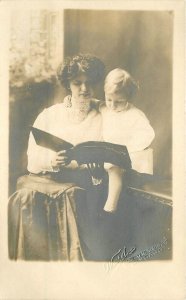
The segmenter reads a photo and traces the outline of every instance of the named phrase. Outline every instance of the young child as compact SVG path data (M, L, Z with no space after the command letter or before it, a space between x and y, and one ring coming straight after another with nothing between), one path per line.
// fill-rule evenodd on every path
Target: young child
M102 115L103 129L103 141L124 145L127 147L131 160L133 169L139 172L152 174L152 166L149 167L149 157L152 156L152 149L147 149L150 145L155 135L154 131L144 113L133 105L131 102L138 89L138 86L134 79L123 69L118 68L111 71L107 76L105 80L104 91L105 89L105 103L100 106L100 111ZM108 173L109 179L108 197L104 207L104 210L108 212L112 212L116 211L118 202L122 188L124 175L125 171L118 167L110 164L105 164L105 167Z

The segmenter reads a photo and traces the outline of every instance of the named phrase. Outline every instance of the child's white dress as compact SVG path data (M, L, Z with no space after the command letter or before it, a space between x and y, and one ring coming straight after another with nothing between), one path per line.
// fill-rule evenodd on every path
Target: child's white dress
M102 132L104 141L124 145L127 147L131 160L133 169L141 173L147 173L152 174L153 172L152 153L152 149L148 148L155 137L155 133L148 120L144 113L129 102L125 110L120 112L116 112L109 109L104 104L100 105L100 109L102 116Z

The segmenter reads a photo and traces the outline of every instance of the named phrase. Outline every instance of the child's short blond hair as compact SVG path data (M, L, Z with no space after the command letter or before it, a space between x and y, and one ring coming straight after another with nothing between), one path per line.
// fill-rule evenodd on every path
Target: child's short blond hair
M139 88L137 83L128 72L122 69L118 68L116 68L109 72L107 76L106 76L104 88L106 94L109 93L123 93L127 100L131 100L131 99L136 93L138 89Z

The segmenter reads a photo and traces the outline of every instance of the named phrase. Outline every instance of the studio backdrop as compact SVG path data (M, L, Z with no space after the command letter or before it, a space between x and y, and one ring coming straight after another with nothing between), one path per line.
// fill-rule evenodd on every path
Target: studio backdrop
M22 14L12 14L12 20L10 58L10 176L10 193L14 191L17 178L26 172L27 158L26 152L29 132L29 127L37 116L44 108L62 100L65 93L56 81L55 72L58 65L65 57L80 53L89 53L100 57L106 65L106 72L118 67L125 68L139 83L139 92L133 103L146 114L156 134L152 147L154 151L154 174L167 179L171 179L172 173L172 64L173 23L174 17L172 12L164 11L142 11L76 10L71 9L62 11L32 11L26 17ZM103 85L97 89L97 98L104 100Z

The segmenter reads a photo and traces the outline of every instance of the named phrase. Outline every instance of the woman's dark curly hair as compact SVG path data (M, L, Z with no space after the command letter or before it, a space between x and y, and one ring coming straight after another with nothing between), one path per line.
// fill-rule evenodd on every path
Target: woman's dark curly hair
M64 62L60 65L57 71L57 75L58 79L63 86L67 89L69 89L69 82L75 78L78 74L79 72L83 72L87 75L90 80L92 84L96 84L102 80L104 79L105 70L105 66L103 62L98 58L94 56L87 54L79 54L72 57L67 57Z

